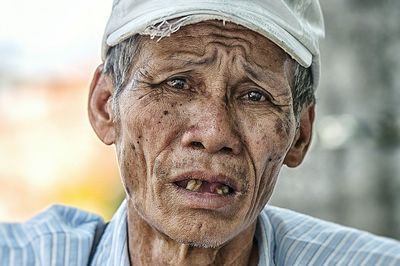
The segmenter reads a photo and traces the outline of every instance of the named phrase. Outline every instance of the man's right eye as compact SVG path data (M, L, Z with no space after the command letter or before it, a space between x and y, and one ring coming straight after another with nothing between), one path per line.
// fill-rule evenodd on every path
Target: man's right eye
M186 80L181 78L176 78L169 80L165 83L169 86L175 89L184 90L188 89L189 87Z

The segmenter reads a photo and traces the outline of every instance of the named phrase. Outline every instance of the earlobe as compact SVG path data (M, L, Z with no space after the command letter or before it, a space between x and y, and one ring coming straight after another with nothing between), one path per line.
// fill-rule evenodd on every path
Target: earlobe
M103 73L103 64L96 68L90 87L88 102L88 109L89 119L93 129L102 142L108 145L115 143L116 134L111 105L111 97L113 92L113 88L111 78Z
M283 163L289 167L296 167L301 164L306 154L311 142L313 125L314 120L315 116L315 104L311 104L301 110L300 119L300 124L298 128L293 142L291 147L286 155Z

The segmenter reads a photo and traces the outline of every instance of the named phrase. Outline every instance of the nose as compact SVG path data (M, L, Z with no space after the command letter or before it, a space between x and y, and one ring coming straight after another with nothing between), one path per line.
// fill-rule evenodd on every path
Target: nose
M182 136L182 143L184 147L188 147L194 149L201 149L211 154L220 153L224 153L236 155L240 154L242 150L242 143L232 115L226 105L221 103L212 103L210 101L206 108L197 109L191 116L190 120L192 124Z

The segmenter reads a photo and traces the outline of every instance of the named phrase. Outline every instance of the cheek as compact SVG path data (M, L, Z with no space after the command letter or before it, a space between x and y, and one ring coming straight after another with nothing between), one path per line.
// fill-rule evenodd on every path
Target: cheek
M144 157L140 155L134 145L128 145L118 144L117 149L118 159L121 177L127 195L130 199L134 195L140 196L140 188L143 186L139 185L144 182L143 178L146 174L144 165L145 165Z
M286 154L290 146L293 136L291 133L291 126L284 122L278 118L272 118L270 119L260 120L251 127L246 127L252 129L245 135L247 136L246 141L250 155L252 158L258 174L262 173L268 165L273 165L282 161Z
M158 99L153 102L142 104L141 103L131 108L121 116L121 125L122 125L120 134L122 143L126 146L129 145L138 153L142 153L146 157L146 161L150 161L154 154L156 154L164 146L171 141L171 136L175 136L178 121L182 120L180 117L180 113L177 107L177 103L171 103Z
M252 201L255 202L251 211L255 216L263 208L269 199L273 190L285 156L290 146L294 133L292 133L293 127L290 122L285 123L281 118L271 116L264 119L259 119L252 123L252 126L248 125L246 128L251 129L245 134L246 138L245 143L252 161L255 174Z
M180 105L174 102L169 102L158 100L157 101L136 106L130 106L124 109L126 111L121 114L120 121L119 140L117 144L117 150L121 174L128 196L135 193L135 197L139 196L143 198L151 196L150 191L147 191L146 187L151 187L155 159L161 151L177 138L180 126L177 124L182 120L181 113L179 109Z
M254 148L256 151L254 156L257 157L256 162L257 176L260 176L260 183L261 187L265 186L268 190L272 190L282 165L284 159L291 145L293 137L291 126L277 118L273 120L270 120L268 126L263 128L259 137L255 144L258 148Z

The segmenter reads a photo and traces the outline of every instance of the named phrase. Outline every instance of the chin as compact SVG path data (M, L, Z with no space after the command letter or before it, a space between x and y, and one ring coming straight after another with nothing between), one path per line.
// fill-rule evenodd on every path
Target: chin
M204 217L196 217L194 221L190 219L182 219L179 224L164 224L161 231L170 238L177 242L188 245L193 247L210 248L214 248L222 246L236 236L239 232L238 228L236 228L230 224L220 221L218 222L211 220L204 219Z

